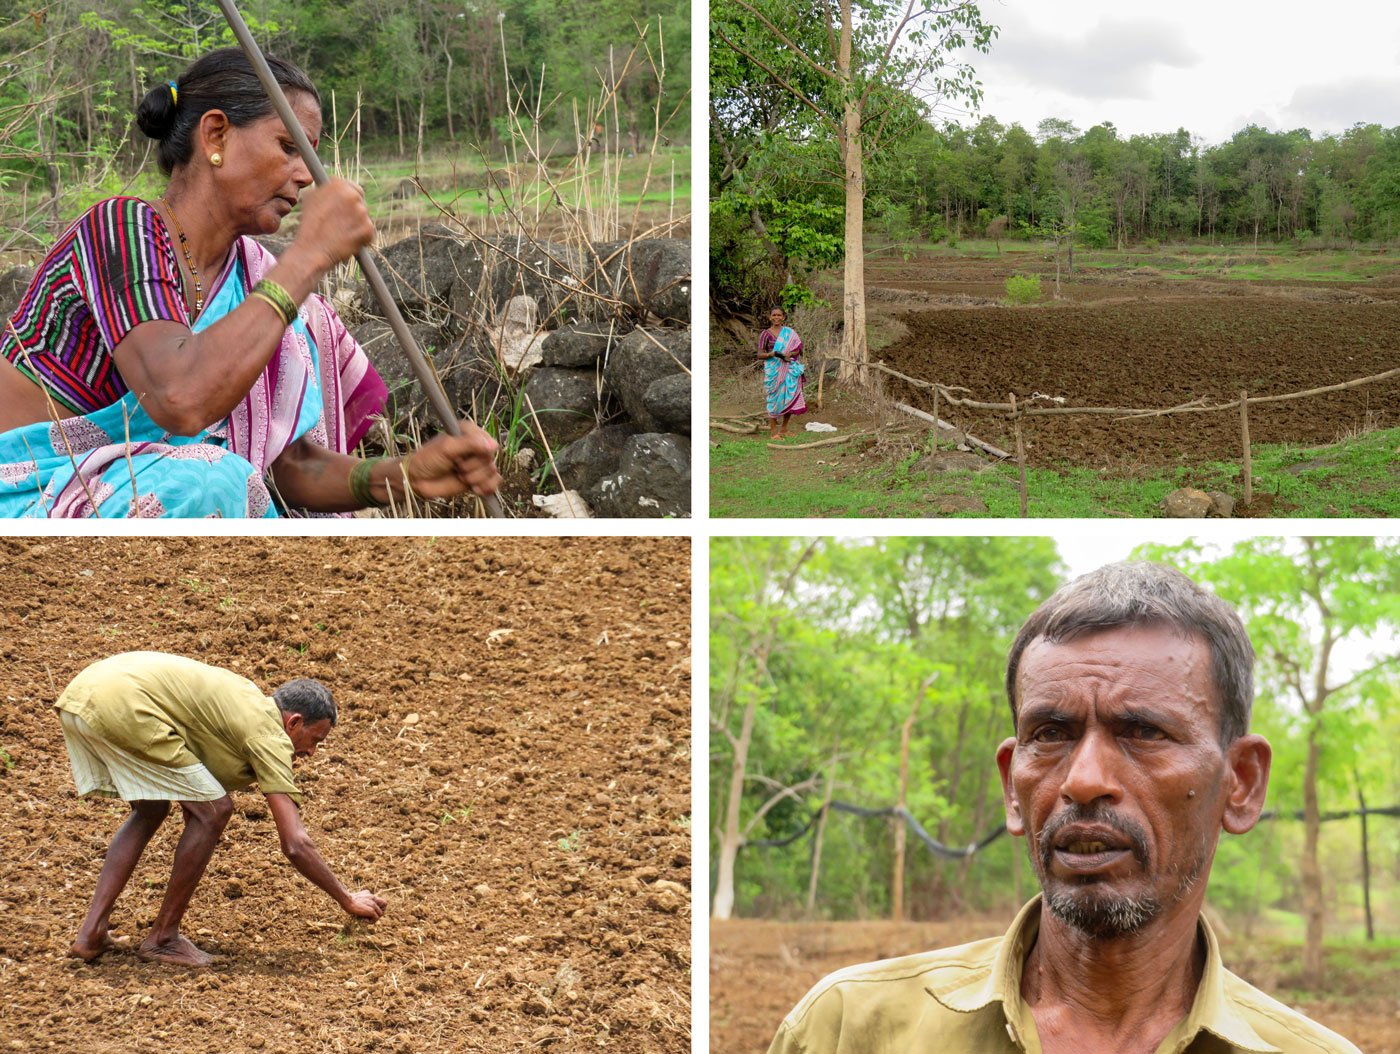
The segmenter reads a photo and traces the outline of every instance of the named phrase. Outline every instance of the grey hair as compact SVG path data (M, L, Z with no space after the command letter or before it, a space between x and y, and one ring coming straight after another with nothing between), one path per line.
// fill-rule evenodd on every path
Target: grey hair
M336 724L338 716L337 706L329 689L318 680L307 678L299 678L288 682L276 690L273 697L276 704L283 713L299 713L307 724L313 724L322 720L329 720L333 728Z
M1006 689L1014 723L1018 707L1016 683L1020 660L1027 646L1041 637L1053 645L1109 628L1139 625L1170 626L1186 637L1199 636L1207 643L1211 656L1211 675L1222 702L1219 737L1224 745L1248 732L1254 691L1253 682L1254 648L1236 610L1175 568L1150 562L1122 562L1104 566L1061 587L1030 616L1018 633L1007 660Z

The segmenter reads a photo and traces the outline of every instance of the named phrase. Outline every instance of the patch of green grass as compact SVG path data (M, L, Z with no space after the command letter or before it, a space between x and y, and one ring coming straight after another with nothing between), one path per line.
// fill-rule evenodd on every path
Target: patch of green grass
M7 771L14 769L16 764L11 755L4 748L0 748L0 767Z
M468 822L470 818L472 810L472 806L468 806L455 810L450 810L445 812L439 821L440 825L445 826L453 823L464 824Z
M567 852L575 852L580 846L582 841L583 835L580 830L575 829L572 833L565 837L558 839L556 846L560 851Z
M725 440L711 452L711 510L715 517L895 517L938 516L1015 518L1020 514L1017 470L1013 464L998 465L986 472L941 472L932 479L909 475L913 457L898 465L842 459L839 449L825 448L827 465L814 465L809 456L770 450L762 441ZM1272 500L1271 516L1317 518L1400 517L1400 474L1395 453L1400 449L1400 428L1371 432L1328 447L1258 446L1253 453L1254 500ZM1160 516L1160 500L1177 487L1190 486L1204 491L1220 490L1238 498L1241 486L1239 463L1217 462L1191 467L1161 468L1130 478L1108 476L1088 468L1030 469L1027 474L1028 512L1032 518L1150 518ZM980 501L986 508L940 513L939 502Z

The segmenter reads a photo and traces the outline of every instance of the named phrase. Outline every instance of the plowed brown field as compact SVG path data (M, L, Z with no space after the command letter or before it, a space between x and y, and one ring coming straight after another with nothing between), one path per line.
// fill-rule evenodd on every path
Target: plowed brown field
M45 539L0 539L0 751L0 797L6 817L0 842L0 1039L8 1050L215 1052L677 1051L690 1047L690 543L672 539ZM335 692L342 720L313 760L299 763L306 827L344 882L385 894L390 909L377 925L354 924L282 859L263 798L235 794L236 812L185 919L185 934L221 959L195 972L145 963L121 946L87 966L65 956L124 805L75 799L59 724L48 706L75 672L103 655L142 648L182 653L241 672L268 690L292 676L317 676ZM113 936L138 942L157 911L180 826L177 812L153 841L113 914Z
M1064 301L1023 308L998 307L990 298L1004 296L1000 285L1015 265L986 258L936 261L924 268L886 262L872 268L868 281L879 290L880 309L893 311L906 333L873 356L912 378L968 388L974 400L1003 403L1012 391L1023 406L1038 393L1064 402L1034 401L1031 406L1165 408L1204 399L1208 403L1229 402L1245 389L1252 396L1279 395L1343 382L1400 367L1400 301L1392 284L1185 282L1149 277L1078 274L1064 285ZM1124 421L1110 416L1042 416L1026 420L1026 452L1032 464L1121 469L1136 466L1188 465L1239 456L1241 431L1236 410ZM1348 432L1400 425L1400 378L1351 390L1250 408L1252 442L1312 445L1335 442ZM1014 449L1014 436L1004 415L943 405L940 415L1003 449ZM887 391L927 411L933 401L926 391L890 380Z

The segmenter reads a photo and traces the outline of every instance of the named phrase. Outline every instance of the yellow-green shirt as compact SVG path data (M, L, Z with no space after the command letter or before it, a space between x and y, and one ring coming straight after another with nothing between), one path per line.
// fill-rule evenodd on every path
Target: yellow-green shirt
M1040 926L1040 897L1024 907L1006 935L953 948L851 967L827 976L806 995L781 1024L768 1054L907 1054L918 1050L948 1054L1040 1054L1041 1048L1030 1008L1020 996L1021 970ZM1216 938L1203 917L1199 925L1207 946L1205 969L1191 1010L1157 1048L1157 1054L1223 1054L1238 1051L1260 1054L1360 1054L1351 1043L1249 985L1224 968Z
M100 660L79 673L56 701L55 707L77 715L104 740L150 762L167 767L184 767L201 762L226 791L243 790L256 781L262 794L285 793L300 801L291 766L294 748L284 729L277 704L247 679L226 670L178 656L154 652L131 652Z

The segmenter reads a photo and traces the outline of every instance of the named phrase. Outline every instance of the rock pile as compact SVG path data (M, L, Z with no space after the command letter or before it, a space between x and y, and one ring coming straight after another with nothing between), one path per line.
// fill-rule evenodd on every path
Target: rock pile
M433 225L383 251L380 264L391 292L442 379L452 402L466 413L495 403L503 388L521 391L521 411L533 414L555 463L539 483L544 491L577 491L596 517L688 517L691 507L690 242L663 238L596 244L585 250L515 238L483 240L463 237L443 226ZM391 389L394 418L427 414L426 403L386 323L373 317L354 330Z

